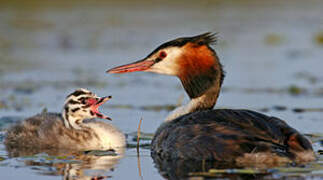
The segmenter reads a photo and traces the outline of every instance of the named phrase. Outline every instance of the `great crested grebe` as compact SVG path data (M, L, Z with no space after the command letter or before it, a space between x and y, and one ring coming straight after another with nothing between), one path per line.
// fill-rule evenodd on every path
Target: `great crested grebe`
M152 152L152 156L164 159L178 159L211 160L253 165L257 163L272 164L276 164L280 162L304 162L313 161L315 157L310 141L297 131L278 118L268 116L249 110L218 109L212 110L217 100L224 77L222 66L214 50L209 46L217 41L214 34L210 33L206 33L197 36L180 38L164 43L143 59L130 64L124 65L110 69L106 73L122 73L138 71L152 72L157 73L176 76L181 80L183 86L191 100L187 105L177 108L167 117L165 122L159 127L153 139L151 148Z
M112 125L99 121L91 120L89 119L98 118L110 120L110 118L100 113L98 108L112 97L99 97L93 93L85 89L78 89L67 96L61 115L58 113L48 113L44 112L29 118L25 120L21 123L14 126L9 129L5 140L5 144L8 151L16 149L33 149L37 150L42 149L61 149L82 151L93 150L113 150L116 148L120 148L125 146L125 135Z

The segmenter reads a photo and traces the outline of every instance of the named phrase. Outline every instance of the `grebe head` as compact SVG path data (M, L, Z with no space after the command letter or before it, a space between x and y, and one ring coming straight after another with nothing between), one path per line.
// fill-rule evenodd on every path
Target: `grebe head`
M90 119L97 118L110 120L112 119L107 116L106 116L99 112L98 108L107 101L112 98L111 96L101 97L99 97L95 94L88 90L84 89L77 89L72 93L67 96L65 101L62 115L63 115L65 126L69 128L71 127L73 128L80 129L80 125L83 121L85 119Z
M224 77L222 67L214 50L209 46L216 43L216 38L215 34L209 33L205 33L197 36L179 38L165 43L161 45L143 59L129 64L113 68L107 71L107 73L122 73L138 71L152 72L157 73L171 75L179 77L186 91L191 98L195 98L201 96L208 89L215 84L220 88Z

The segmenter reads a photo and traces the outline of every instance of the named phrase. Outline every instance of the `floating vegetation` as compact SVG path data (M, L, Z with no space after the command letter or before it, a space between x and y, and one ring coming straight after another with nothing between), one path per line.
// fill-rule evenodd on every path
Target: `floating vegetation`
M1 156L0 157L0 161L3 161L7 159Z
M99 150L90 150L92 151L87 151L83 153L87 155L103 156L117 156L120 154L116 153L116 151L112 150L105 150L107 151Z
M127 148L140 148L138 147L145 149L150 149L151 143L150 141L153 139L154 134L152 133L139 132L141 133L139 135L138 132L131 132L133 133L128 133L127 136L130 137L131 142L127 143ZM137 143L140 142L139 144Z
M274 108L273 109L277 111L283 111L287 110L287 107L286 106L276 105L272 107Z
M232 87L224 87L222 92L233 92L252 93L261 93L280 94L301 95L316 96L323 96L323 88L308 88L302 87L295 85L290 85L290 86L282 88L250 88Z
M139 139L142 140L152 140L154 136L154 133L150 133L140 132L140 136ZM134 132L126 134L129 136L132 136L132 141L133 141L137 142L138 134L137 132Z
M264 39L265 44L273 46L281 45L284 41L284 38L280 35L276 33L269 33L271 34L267 34Z
M217 174L268 174L268 171L263 169L253 169L250 168L246 169L211 169L207 172L195 172L188 174L191 176L198 176L215 177L219 175Z
M305 89L295 85L292 85L288 87L288 92L293 95L297 95L301 94L305 92Z
M28 165L35 165L44 164L61 163L81 163L81 161L75 159L75 156L63 155L59 155L55 156L53 155L49 155L46 153L38 153L40 154L36 154L28 156L19 157L17 160L19 161L19 160L25 163L28 163Z
M307 107L300 108L296 107L298 108L289 108L286 106L279 105L275 105L271 108L266 107L258 109L260 111L265 112L269 112L270 110L281 111L285 111L290 109L292 111L296 113L313 112L323 112L323 106L321 109L320 107L314 108L305 108Z
M318 33L314 36L314 42L318 45L323 46L323 31Z
M285 167L275 168L278 172L285 173L311 173L313 171L319 170L323 170L323 167L318 166L314 166L312 167Z
M150 111L163 111L161 110L171 111L175 109L176 107L176 105L151 105L147 106L141 106L140 109Z
M266 171L258 169L210 169L209 172L212 173L234 173L238 174L236 173L241 174L262 174L266 172Z
M323 108L294 108L293 111L297 113L310 112L323 112Z
M319 164L311 164L311 165L304 167L280 167L268 169L251 168L241 169L210 169L206 172L195 172L189 173L189 176L193 176L212 177L220 177L223 175L230 175L228 174L235 175L269 175L273 173L277 174L281 174L281 176L292 176L299 175L310 174L316 171L319 172L323 170L323 166Z
M130 149L134 148L138 148L137 147L144 149L150 149L151 145L150 143L140 143L139 146L135 143L127 143L127 148L132 148Z

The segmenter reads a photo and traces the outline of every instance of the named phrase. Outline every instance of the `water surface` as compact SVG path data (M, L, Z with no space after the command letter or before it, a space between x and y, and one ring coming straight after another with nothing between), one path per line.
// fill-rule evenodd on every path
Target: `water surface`
M145 56L156 47L166 41L177 37L194 35L208 31L219 32L219 41L215 48L226 71L226 76L221 94L216 108L243 108L255 110L284 119L292 126L304 133L311 134L323 133L323 78L322 69L323 45L322 41L323 23L323 3L315 0L307 1L280 1L276 0L266 1L189 1L184 3L179 1L163 3L139 1L135 2L95 2L84 0L78 2L52 1L35 1L30 2L14 1L3 1L0 6L0 93L1 143L7 127L16 122L40 112L45 108L54 112L60 112L65 96L77 88L82 87L90 89L100 95L112 95L113 99L103 106L102 111L114 119L111 123L126 133L136 132L140 117L143 121L141 128L142 132L153 133L169 112L169 108L189 101L176 77L171 77L145 73L136 73L125 75L108 75L104 73L108 68L137 60ZM126 149L124 155L112 163L109 157L95 155L82 158L75 156L51 156L45 153L29 156L10 158L2 142L0 146L0 176L4 179L60 179L64 177L87 178L98 176L116 179L162 179L151 159L149 149L141 148L139 161L135 147ZM318 179L322 176L322 162L318 161L301 172L278 170L265 177L278 179L290 176L307 179L314 177ZM322 145L315 143L315 151L322 149ZM136 143L130 137L127 143ZM303 112L294 112L300 108ZM92 158L91 162L84 160Z

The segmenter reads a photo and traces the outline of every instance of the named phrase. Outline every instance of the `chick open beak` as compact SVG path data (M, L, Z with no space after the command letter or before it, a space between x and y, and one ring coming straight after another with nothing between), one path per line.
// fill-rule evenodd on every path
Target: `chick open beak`
M106 116L103 114L99 112L98 108L110 99L113 97L111 96L107 96L103 97L99 98L99 99L95 104L91 106L91 112L99 118L103 119L112 120L110 117Z

